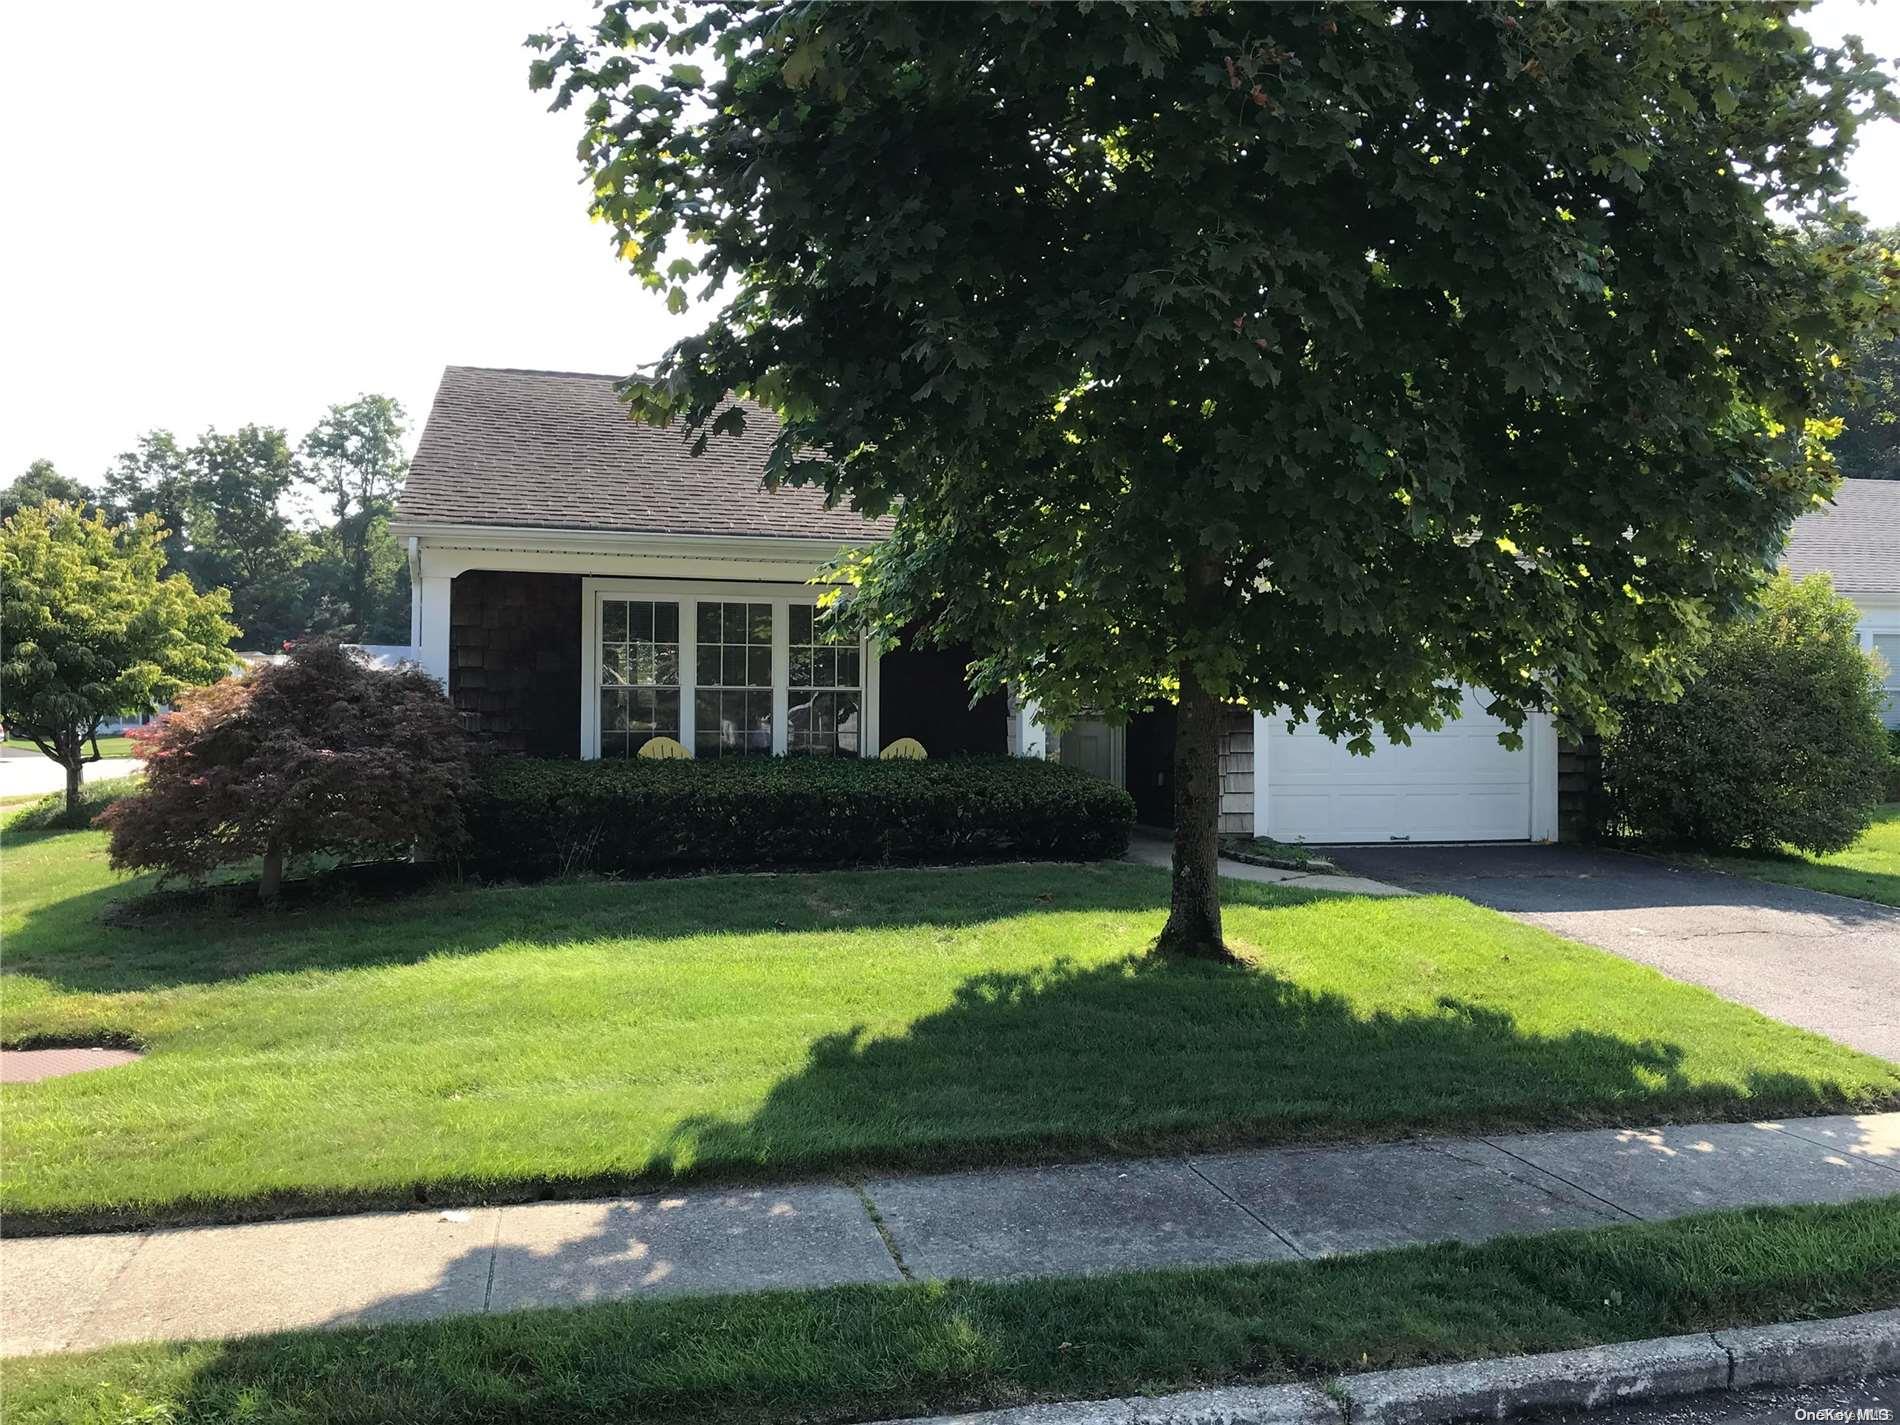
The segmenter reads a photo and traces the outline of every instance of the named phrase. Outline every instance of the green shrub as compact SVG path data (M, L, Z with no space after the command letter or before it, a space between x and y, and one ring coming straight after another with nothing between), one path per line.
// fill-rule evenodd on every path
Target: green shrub
M1889 729L1889 758L1886 770L1883 795L1885 800L1891 802L1900 802L1900 727Z
M1882 793L1888 757L1887 734L1881 723L1879 674L1859 644L1855 606L1835 594L1825 575L1794 582L1782 574L1767 587L1754 616L1719 629L1704 659L1705 668L1674 704L1643 702L1622 705L1620 730L1604 742L1604 779L1614 824L1627 834L1710 849L1778 850L1786 845L1817 854L1845 849L1866 829Z
M83 829L90 826L94 818L107 807L139 790L138 773L88 782L82 785L78 809L68 810L65 792L50 793L36 801L0 815L7 831L18 832Z
M616 874L712 867L958 862L1004 859L1092 859L1119 855L1128 844L1135 809L1124 790L1069 767L997 756L919 761L835 759L719 759L699 761L553 761L497 758L480 766L468 816L473 861L483 871L540 874L589 870Z

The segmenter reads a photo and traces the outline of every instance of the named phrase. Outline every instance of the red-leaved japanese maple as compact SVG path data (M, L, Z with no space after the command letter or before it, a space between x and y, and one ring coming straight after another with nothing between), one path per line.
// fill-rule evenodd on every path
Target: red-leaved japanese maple
M320 854L359 859L407 854L417 848L435 855L454 851L463 836L462 801L470 785L467 751L452 707L436 681L418 669L379 670L327 638L299 644L281 664L266 665L185 695L169 718L137 734L145 764L144 789L107 809L97 820L110 831L110 861L116 869L146 868L196 880L218 867L262 857L260 899L276 895L287 858Z

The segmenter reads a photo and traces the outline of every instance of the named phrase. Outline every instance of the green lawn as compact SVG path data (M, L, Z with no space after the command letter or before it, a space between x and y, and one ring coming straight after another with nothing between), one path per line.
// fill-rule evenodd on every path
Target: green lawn
M1873 826L1849 849L1828 856L1811 857L1792 852L1779 856L1758 855L1684 856L1676 858L1687 864L1900 907L1900 803L1890 803L1878 808Z
M109 735L98 738L98 749L103 758L120 758L137 756L137 752L131 740L123 735ZM7 738L4 744L7 748L38 753L39 749L29 740L22 738ZM89 743L86 751L92 751Z
M1230 882L1229 937L1256 957L1251 969L1156 964L1142 955L1166 913L1166 874L1127 864L757 876L449 891L400 901L123 923L101 915L125 890L106 870L100 832L10 833L3 855L6 976L0 1031L7 1043L110 1037L150 1045L150 1059L127 1068L0 1090L7 1137L0 1191L10 1230L239 1217L292 1210L599 1190L700 1175L739 1177L1441 1130L1764 1115L1889 1106L1900 1100L1900 1069L1590 948L1575 945L1454 898L1347 898Z
M1048 1399L1102 1397L1241 1381L1269 1382L1554 1349L1881 1308L1900 1300L1900 1197L1845 1206L1718 1213L1666 1223L1294 1263L1008 1284L942 1283L639 1302L218 1342L141 1346L6 1362L8 1425L124 1425L128 1422L481 1425L569 1422L740 1422L866 1419Z

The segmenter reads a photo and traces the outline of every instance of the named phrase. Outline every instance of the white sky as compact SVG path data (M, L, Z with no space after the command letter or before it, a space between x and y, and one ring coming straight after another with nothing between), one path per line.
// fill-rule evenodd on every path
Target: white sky
M64 473L91 482L143 430L166 426L182 437L252 421L286 427L295 441L327 405L369 390L396 395L419 427L445 363L622 372L653 358L703 316L673 317L631 278L587 216L573 149L579 124L526 89L526 34L587 13L587 0L328 0L312 6L272 0L97 0L87 5L18 0L0 19L0 484L43 455ZM1858 205L1879 223L1900 222L1900 124L1869 133L1852 169ZM1900 57L1900 0L1823 0L1807 21L1819 41L1857 31L1881 54Z

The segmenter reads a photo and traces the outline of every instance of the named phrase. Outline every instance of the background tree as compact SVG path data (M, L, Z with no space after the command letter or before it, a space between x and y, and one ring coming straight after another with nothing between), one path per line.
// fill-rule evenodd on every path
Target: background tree
M99 817L111 832L110 855L115 868L150 868L195 879L218 867L262 857L260 898L276 896L288 857L323 854L353 857L406 854L418 844L431 853L452 853L460 843L469 777L466 747L453 709L437 681L411 666L390 672L373 669L328 638L298 644L283 664L266 664L184 696L170 717L139 734L146 775L140 792L116 802Z
M303 629L307 591L300 569L311 553L308 538L293 526L282 505L301 471L283 430L247 424L229 435L208 429L187 451L192 501L190 566L197 585L230 589L234 611L251 645L269 647L297 636Z
M1616 829L1636 835L1712 849L1780 850L1787 844L1818 855L1844 850L1867 828L1883 792L1888 759L1881 671L1860 646L1857 606L1834 592L1826 575L1815 575L1796 583L1783 574L1766 588L1757 611L1720 628L1681 698L1672 703L1637 700L1621 708L1618 731L1604 743L1605 778Z
M10 736L24 736L65 769L67 811L78 810L83 764L97 759L96 730L103 720L163 703L185 686L217 679L229 669L232 627L223 616L230 604L223 592L199 594L182 575L163 576L162 530L150 515L128 525L111 523L102 515L85 516L72 505L51 502L15 513L0 526L0 715Z
M1179 700L1174 885L1161 951L1223 955L1216 877L1217 723L1229 699L1308 718L1356 746L1449 716L1468 682L1513 729L1540 707L1573 726L1607 722L1612 696L1674 688L1676 651L1748 603L1790 525L1829 485L1808 421L1828 392L1829 358L1893 303L1858 248L1806 250L1771 216L1811 214L1843 190L1841 166L1865 114L1895 108L1859 44L1821 49L1790 21L1800 6L1229 4L668 7L655 0L608 0L590 28L541 36L530 82L584 108L591 203L637 271L683 309L689 280L728 298L715 320L626 390L636 414L718 432L744 423L727 392L755 395L782 417L768 475L900 514L895 537L853 566L875 628L920 618L934 640L970 640L981 685L1016 681L1058 721L1094 707L1116 716L1159 694ZM723 69L712 79L686 57L711 48Z
M0 520L9 518L24 508L36 507L51 499L83 509L96 508L96 495L80 482L59 474L50 460L38 459L31 462L26 470L0 493Z
M147 514L155 515L165 532L165 552L169 568L190 574L189 535L193 505L193 481L185 450L169 430L157 429L140 436L134 449L121 454L103 479L103 503L119 518L134 518Z
M1848 478L1900 479L1900 337L1871 328L1857 338L1852 348L1851 367L1854 388L1851 400L1836 410L1844 424L1831 449L1841 473ZM1848 234L1849 240L1875 244L1891 253L1900 252L1900 226Z
M350 403L333 406L305 437L300 447L306 476L330 504L335 519L327 538L337 546L347 573L343 591L345 603L343 626L359 639L369 639L387 623L384 594L399 568L406 586L406 564L388 533L387 522L408 465L402 450L404 413L400 403L387 396L365 395Z

